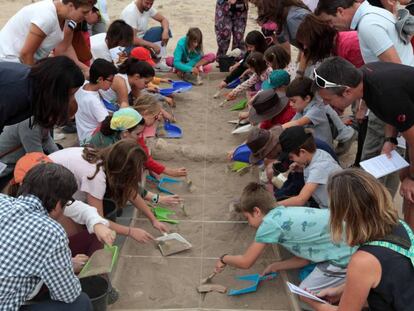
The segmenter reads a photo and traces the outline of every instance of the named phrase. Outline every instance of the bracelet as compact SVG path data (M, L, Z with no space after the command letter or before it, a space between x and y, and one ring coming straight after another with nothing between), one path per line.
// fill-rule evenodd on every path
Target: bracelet
M223 254L222 257L221 255L219 259L220 261L223 265L227 265L223 260L226 255L229 255L227 254Z

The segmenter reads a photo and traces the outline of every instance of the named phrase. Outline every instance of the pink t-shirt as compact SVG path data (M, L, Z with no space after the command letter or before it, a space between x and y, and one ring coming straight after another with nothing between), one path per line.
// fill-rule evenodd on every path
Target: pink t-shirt
M357 31L344 31L338 33L336 43L336 49L335 54L347 60L353 64L353 65L358 68L365 64L364 63L361 52L358 38Z
M102 200L106 191L106 176L101 166L96 176L91 181L87 177L92 177L95 173L96 169L96 165L88 162L82 157L83 149L82 147L74 147L70 148L66 148L53 153L48 156L52 161L65 167L74 174L78 187L78 191L73 196L73 198L80 201L87 202L87 193L98 199Z

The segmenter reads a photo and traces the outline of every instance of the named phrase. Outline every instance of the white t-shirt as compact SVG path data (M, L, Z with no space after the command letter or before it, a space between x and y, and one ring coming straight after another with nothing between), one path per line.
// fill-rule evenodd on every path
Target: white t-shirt
M84 84L75 94L75 98L78 105L78 109L75 115L77 132L78 133L79 141L82 143L87 139L91 137L94 131L99 125L107 116L108 112L103 103L98 92L96 91L88 91L84 89L85 85Z
M106 191L106 176L104 172L101 168L95 177L91 181L87 177L91 177L95 174L96 168L96 164L92 164L88 162L82 157L83 149L82 147L75 147L71 148L66 148L53 153L48 156L53 162L62 165L74 174L78 187L78 191L73 196L74 199L84 202L87 202L87 193L98 199L103 199Z
M99 90L99 94L101 95L102 99L108 103L114 104L118 104L117 99L118 101L117 94L112 88L109 88L109 89L105 91L103 90ZM128 95L131 91L131 87L129 83L127 74L116 74L116 76L121 77L125 82L127 87L128 93Z
M149 18L153 17L157 14L157 10L151 7L151 9L142 13L137 8L135 1L126 6L119 17L125 21L125 22L137 31L137 37L142 38L147 30L148 28Z
M52 0L44 0L24 7L8 20L7 24L0 30L0 61L20 62L19 58L21 50L25 42L30 30L31 24L35 25L43 31L46 35L46 37L34 55L35 60L39 60L48 56L53 49L62 41L64 36L63 31L60 27L56 10L56 8Z
M94 60L98 59L99 58L104 59L110 62L112 62L112 58L105 39L106 39L106 33L100 33L90 37L91 51Z

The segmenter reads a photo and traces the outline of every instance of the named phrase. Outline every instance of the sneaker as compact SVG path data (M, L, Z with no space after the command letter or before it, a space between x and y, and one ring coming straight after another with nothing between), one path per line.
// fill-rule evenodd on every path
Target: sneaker
M358 132L354 130L354 132L351 138L345 141L341 142L338 143L335 149L335 153L339 156L344 154L348 152L353 142L357 139L358 135Z
M201 85L203 82L200 76L201 75L195 76L189 72L183 74L183 80L190 83L194 85Z
M168 66L165 62L162 61L158 63L154 66L154 69L158 72L170 72L172 71L172 67Z
M59 141L65 139L66 135L62 133L55 133L53 134L53 138L55 141Z

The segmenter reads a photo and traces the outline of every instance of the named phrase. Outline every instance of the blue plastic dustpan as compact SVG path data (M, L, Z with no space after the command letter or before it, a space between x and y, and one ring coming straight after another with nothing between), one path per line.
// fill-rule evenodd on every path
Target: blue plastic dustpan
M106 100L102 98L101 99L106 109L111 112L117 112L115 111L119 110L119 106Z
M246 144L241 144L243 145L238 146L234 152L233 156L233 160L235 161L247 163L250 163L249 158L252 152Z
M181 138L182 136L182 130L176 125L174 125L167 121L165 121L164 125L164 129L166 132L166 138Z
M241 82L240 78L238 78L234 80L227 84L226 88L229 89L233 89L237 87Z
M258 285L261 281L270 280L271 280L277 277L278 273L273 272L273 273L268 274L263 276L260 276L260 274L253 274L241 276L236 277L236 279L246 281L248 281L252 283L251 285L245 288L241 289L231 289L227 292L229 296L240 295L248 293L255 292L257 289Z
M172 87L170 88L164 88L159 90L159 93L164 96L168 96L175 93L180 93L185 92L191 89L192 88L192 84L188 82L182 81L173 81L172 83Z
M165 187L162 185L166 184L171 183L177 184L175 183L180 183L183 181L167 177L162 177L162 178L158 180L158 179L150 175L147 175L146 177L148 181L152 182L156 184L157 184L157 189L161 192L172 195L175 195Z

